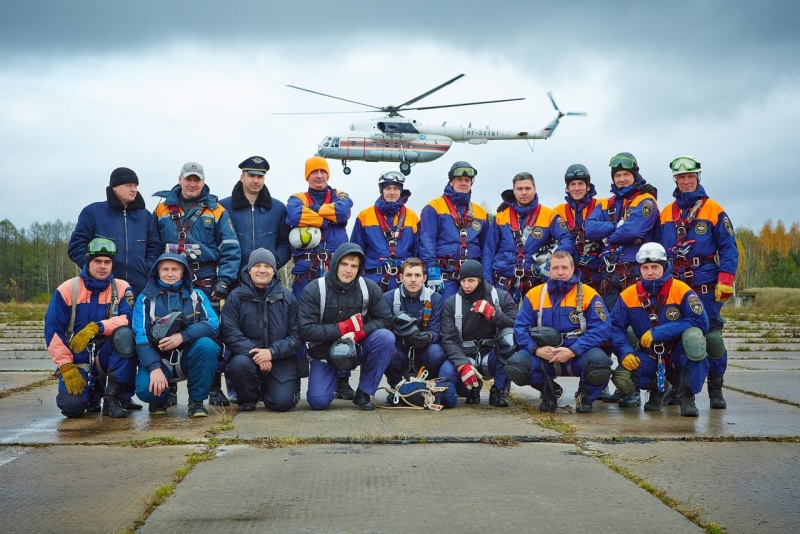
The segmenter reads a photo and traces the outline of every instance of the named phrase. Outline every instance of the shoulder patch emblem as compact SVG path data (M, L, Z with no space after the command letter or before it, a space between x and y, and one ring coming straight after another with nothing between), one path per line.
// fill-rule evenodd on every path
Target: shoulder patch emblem
M690 308L695 314L700 315L702 314L704 309L699 297L695 294L688 297L687 302Z
M605 322L607 319L607 317L605 309L603 305L600 301L599 301L594 304L595 313L601 320Z
M564 230L567 231L569 231L568 224L563 219L559 218L558 221L559 226Z
M680 310L678 308L674 307L669 307L665 313L666 318L670 321L674 321L678 320L681 316Z
M348 194L344 192L340 192L337 194L337 198L341 200L348 200L349 198Z
M531 235L532 237L537 240L542 238L544 234L542 228L536 227L532 229Z
M706 234L708 231L708 225L704 222L701 221L696 224L694 228L696 234L701 235Z
M580 322L580 318L579 311L577 310L573 310L569 315L569 319L571 323L575 324L579 324Z
M723 223L725 228L731 236L734 236L734 231L731 223L727 216L723 218Z
M128 290L125 295L125 299L127 303L131 309L133 308L135 304L135 300L132 291Z
M654 210L654 204L650 199L646 200L642 203L642 213L644 217L649 217Z
M482 226L481 222L478 220L473 220L471 224L472 229L476 231L476 232L481 230Z

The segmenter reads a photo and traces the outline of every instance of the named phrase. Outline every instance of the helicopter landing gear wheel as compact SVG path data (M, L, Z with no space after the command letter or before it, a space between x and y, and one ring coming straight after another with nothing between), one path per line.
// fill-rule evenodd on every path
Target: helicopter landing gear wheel
M404 161L399 164L400 171L403 175L407 176L410 174L411 170L411 166L408 162Z
M342 160L343 172L345 175L349 175L351 172L351 171L350 167L347 166L347 162L346 160Z

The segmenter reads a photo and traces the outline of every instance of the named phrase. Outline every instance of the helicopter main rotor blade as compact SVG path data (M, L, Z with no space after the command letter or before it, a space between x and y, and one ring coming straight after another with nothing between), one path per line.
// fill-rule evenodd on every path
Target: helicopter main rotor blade
M292 85L286 85L288 87L307 92L331 98L372 108L383 112L383 108L347 99L326 94L316 91L299 87Z
M455 107L477 105L496 103L524 100L526 98L514 98L512 99L506 99L486 101L474 102L462 103L458 104L442 105L421 107L411 108L404 108L404 110L424 110Z
M400 110L406 106L414 103L422 99L439 90L452 83L465 76L466 75L462 73L453 78L446 82L429 91L410 100L398 106L394 106L394 109ZM421 109L420 107L415 109Z
M356 111L337 111L315 112L272 112L269 114L276 115L309 115L332 114L352 114L375 113L382 113L382 110L360 110Z

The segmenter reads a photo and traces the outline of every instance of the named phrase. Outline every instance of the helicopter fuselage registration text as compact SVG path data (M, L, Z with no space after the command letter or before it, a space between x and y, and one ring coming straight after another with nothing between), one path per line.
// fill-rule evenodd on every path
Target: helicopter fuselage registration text
M496 131L486 130L465 130L465 134L469 136L495 137L500 135L500 132Z

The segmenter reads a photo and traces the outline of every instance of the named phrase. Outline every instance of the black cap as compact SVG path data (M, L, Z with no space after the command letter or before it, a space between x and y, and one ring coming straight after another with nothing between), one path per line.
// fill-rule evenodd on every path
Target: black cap
M125 167L119 167L111 172L109 184L112 187L125 184L133 183L138 185L139 181L138 177L134 171Z
M459 278L462 279L472 277L482 278L484 277L482 264L475 260L467 260L461 265L459 273Z
M253 156L240 163L238 167L244 171L256 175L265 175L270 168L268 161L264 158L259 156Z

